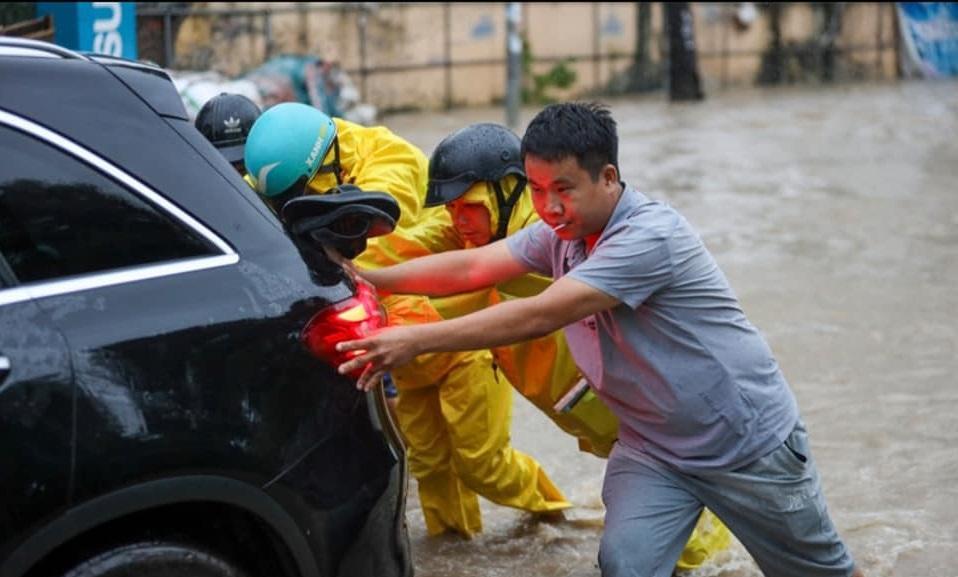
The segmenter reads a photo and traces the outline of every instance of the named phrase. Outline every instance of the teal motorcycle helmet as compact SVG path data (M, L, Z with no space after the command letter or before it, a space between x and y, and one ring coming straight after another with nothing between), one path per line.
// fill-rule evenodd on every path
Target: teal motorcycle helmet
M244 161L251 181L255 189L279 214L285 202L304 193L309 182L319 173L334 173L339 183L341 170L336 125L330 117L318 109L305 104L288 102L278 104L263 112L251 127L245 144ZM323 161L331 149L335 150L332 161L324 165Z

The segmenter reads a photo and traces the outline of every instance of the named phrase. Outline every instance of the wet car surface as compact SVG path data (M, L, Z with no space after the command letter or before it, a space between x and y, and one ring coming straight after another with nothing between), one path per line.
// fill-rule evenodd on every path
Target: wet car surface
M151 575L162 565L220 575L410 575L411 569L404 517L406 475L401 443L388 416L381 391L364 394L304 345L304 330L324 331L322 323L309 323L319 312L356 298L356 285L338 265L293 243L278 220L191 123L168 76L158 68L116 59L87 57L41 43L0 38L0 76L8 80L0 93L0 408L0 447L6 462L0 485L0 575L93 575L115 564L134 566L136 574Z

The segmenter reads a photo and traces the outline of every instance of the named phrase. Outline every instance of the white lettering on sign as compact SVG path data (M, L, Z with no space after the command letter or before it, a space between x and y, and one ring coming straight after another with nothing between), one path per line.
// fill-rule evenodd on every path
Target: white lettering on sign
M94 37L93 46L93 52L119 57L123 55L123 40L119 30L122 19L121 2L92 2L95 13L95 18L93 24ZM105 10L110 11L105 19L96 15L103 15Z

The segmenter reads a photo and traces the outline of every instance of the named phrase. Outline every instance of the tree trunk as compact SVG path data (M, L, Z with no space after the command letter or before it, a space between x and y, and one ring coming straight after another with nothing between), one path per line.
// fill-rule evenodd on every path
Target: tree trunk
M675 101L686 101L701 100L704 96L701 86L697 63L697 57L694 36L694 23L689 3L670 3L665 4L669 43L669 56L670 100Z
M834 81L837 50L837 38L841 31L842 23L842 3L830 2L822 3L822 31L820 36L821 62L821 81L826 82Z
M633 61L630 72L628 87L629 91L648 91L659 87L658 71L654 69L651 57L651 3L645 2L637 2L636 17L636 36Z
M778 3L770 3L767 8L769 32L769 46L763 54L761 68L757 79L759 84L768 85L781 84L785 79L785 51L782 37L781 24L783 5Z

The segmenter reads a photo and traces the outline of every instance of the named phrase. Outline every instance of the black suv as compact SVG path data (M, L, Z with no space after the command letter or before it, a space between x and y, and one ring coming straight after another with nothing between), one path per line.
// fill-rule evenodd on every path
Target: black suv
M0 577L154 575L306 577L319 576L408 576L412 573L404 515L406 478L403 449L380 392L364 394L318 355L328 341L355 335L358 324L377 315L376 302L318 250L307 259L277 218L193 126L169 77L159 68L131 61L80 54L41 42L0 37L0 460Z

